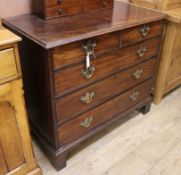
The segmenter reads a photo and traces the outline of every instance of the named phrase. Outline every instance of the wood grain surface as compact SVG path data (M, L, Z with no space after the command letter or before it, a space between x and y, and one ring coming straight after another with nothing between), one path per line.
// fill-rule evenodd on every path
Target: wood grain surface
M21 34L32 40L47 49L66 44L71 42L78 41L84 39L119 30L125 29L131 27L164 19L166 15L161 13L149 10L139 7L134 7L129 4L118 1L116 1L113 9L105 10L100 10L90 13L71 16L72 17L58 18L53 20L45 21L33 15L26 15L15 17L5 19L4 24L9 26L13 29L17 30Z
M110 77L103 80L103 81L93 84L93 85L78 91L72 94L57 100L56 105L57 116L59 123L64 122L85 112L89 109L90 109L104 102L114 96L125 91L125 90L129 89L142 82L152 77L155 65L155 57L154 59L133 67L129 69L122 72L117 73ZM86 104L81 101L80 98L86 94L88 91L89 93L94 92L93 100L90 104ZM136 79L133 75L137 70L142 70L142 74L140 78ZM69 108L67 108L67 104L68 104Z
M81 75L81 71L85 69L85 63L82 63L77 65L70 68L67 68L61 71L56 72L54 75L55 96L57 97L63 95L64 93L64 95L74 90L76 90L85 86L108 76L116 72L127 68L131 66L139 63L145 60L157 55L158 47L159 42L160 44L160 39L158 38L152 40L129 47L127 47L123 49L116 50L115 52L111 52L110 54L104 55L99 58L94 59L91 61L91 65L95 67L95 71L93 76L89 79L88 80L84 77ZM137 49L141 48L139 47L146 47L147 49L144 56L140 58L138 57L137 53Z
M131 107L132 106L148 97L150 90L151 81L149 81L145 83L138 86L123 94L118 96L94 109L84 114L79 116L79 117L64 124L59 128L59 136L60 144L63 145L68 143L84 135L89 132L95 127L103 123L117 115L121 112ZM90 118L88 117L92 117L93 121L92 120L92 125L90 125L90 127L85 128L79 124L85 120L85 118ZM134 101L130 100L130 95L138 90L139 93L138 98Z
M22 64L26 100L31 123L32 130L45 152L56 169L59 170L66 166L67 154L74 148L80 145L83 141L122 117L126 114L138 110L144 114L149 112L152 98L150 94L151 90L154 65L157 58L161 42L161 37L164 24L165 15L160 13L120 2L115 1L114 9L103 9L92 12L54 19L46 21L39 18L33 15L27 15L5 19L4 24L23 37L23 42L20 46L20 52ZM94 75L89 79L86 79L81 73L85 68L85 59L86 53L82 51L82 47L87 41L96 42L95 57L91 56L91 66L95 67ZM80 102L76 101L86 94L87 90L95 91L96 104L92 103L89 108L85 105L81 107ZM142 77L138 80L133 80L133 75L138 69L144 69ZM138 50L145 48L143 53L138 55ZM143 38L143 34L146 29L146 34ZM56 105L62 100L60 106ZM122 90L122 84L126 85ZM61 112L61 105L64 109Z

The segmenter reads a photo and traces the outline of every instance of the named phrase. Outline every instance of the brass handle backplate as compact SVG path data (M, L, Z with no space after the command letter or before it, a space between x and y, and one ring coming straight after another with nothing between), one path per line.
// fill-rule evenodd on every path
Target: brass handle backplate
M93 41L89 40L89 42L88 40L86 44L85 42L82 46L83 49L86 53L87 54L91 55L94 54L95 49L97 44L95 43L97 42Z
M142 69L138 69L133 73L133 77L136 79L139 79L142 75L143 74L143 70Z
M140 32L142 36L142 37L146 37L149 33L150 29L150 26L149 25L145 25L141 27L140 28Z
M136 101L139 95L139 91L137 91L133 92L130 96L130 98L132 101Z
M87 79L89 79L93 76L95 71L95 67L93 66L87 68L86 69L81 71L81 75Z
M90 104L92 101L95 94L94 92L89 93L88 91L83 97L82 95L80 99L83 103L88 104Z
M143 57L144 56L146 51L147 51L146 47L142 47L138 49L137 50L137 54L139 58Z
M91 126L93 121L93 117L88 117L90 118L85 118L84 120L80 122L80 126L85 127L83 128L87 128Z

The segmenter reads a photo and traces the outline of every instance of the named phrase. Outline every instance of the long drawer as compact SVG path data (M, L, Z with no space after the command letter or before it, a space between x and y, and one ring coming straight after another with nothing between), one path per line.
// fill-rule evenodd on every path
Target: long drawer
M73 67L64 69L64 70L56 72L54 76L54 85L55 97L59 97L68 93L72 91L76 90L103 78L119 71L127 68L131 66L139 63L149 58L156 56L158 51L158 46L160 43L160 38L154 38L154 39L140 43L136 45L113 52L110 54L92 60L91 63L95 70L96 71L92 72L93 76L89 79L86 79L82 73L85 69L85 64L83 63Z
M125 93L120 95L105 103L97 107L92 110L81 115L77 118L70 121L60 126L58 130L59 136L60 145L64 145L76 140L82 136L86 135L89 131L97 127L107 121L112 119L115 116L129 108L133 106L147 98L149 95L152 81L147 81L147 82L140 85L130 90Z
M154 69L155 62L155 58L141 64L133 67L127 70L118 73L97 83L90 86L72 94L57 100L56 105L56 109L57 119L59 123L64 122L79 115L84 112L102 103L111 98L111 97L123 92L144 81L152 77Z

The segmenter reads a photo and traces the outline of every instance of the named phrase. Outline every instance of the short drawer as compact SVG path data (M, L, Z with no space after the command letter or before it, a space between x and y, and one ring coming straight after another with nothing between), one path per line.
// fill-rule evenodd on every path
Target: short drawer
M57 118L59 123L64 122L79 115L84 112L104 102L114 96L125 91L146 80L152 77L153 75L154 68L156 59L155 58L133 67L127 70L123 71L120 72L95 84L81 90L72 94L57 100L56 104L56 108ZM72 107L68 109L67 104Z
M86 135L88 133L94 128L98 127L99 126L103 123L109 120L110 120L117 115L122 112L139 103L148 97L150 92L150 88L152 83L152 81L147 81L147 82L136 87L123 94L118 96L107 102L82 115L79 116L79 117L68 122L59 127L58 131L59 135L59 140L61 145L64 145L76 140L82 136Z
M14 49L12 48L8 48L10 49L0 50L0 80L3 79L8 78L12 76L15 76L18 72L15 58Z
M92 59L91 64L95 69L95 71L92 71L92 77L88 79L84 76L83 71L85 71L85 64L80 64L76 66L71 67L55 73L54 77L54 81L55 97L59 97L63 95L65 95L70 92L86 86L92 83L117 72L139 63L149 58L156 56L157 54L160 42L160 38L156 38L158 39L153 39L133 46L122 49L112 53L93 60Z
M91 10L95 10L99 9L108 8L113 6L113 0L87 0L81 1L83 0L77 0L76 2L73 0L65 0L67 1L61 0L46 0L45 7L46 5L46 11L45 9L46 17L47 18L51 18L55 17L71 15L80 13L84 13Z
M163 30L162 31L163 27L163 23L164 22L161 21L157 22L149 24L142 25L137 27L128 29L123 31L122 34L122 46L127 46L125 45L133 44L140 41L147 39L153 38L153 37L161 35Z
M86 5L93 6L92 4L96 4L94 6L99 6L99 4L104 5L105 7L105 3L109 4L113 4L113 0L87 0L81 1L83 0L77 0L75 4L75 0L65 0L67 1L61 0L45 0L45 6L48 7L59 5L63 8L64 7L70 6L68 7L79 6ZM96 1L97 3L97 4L95 3ZM87 8L89 8L88 6Z
M76 64L84 61L86 53L85 52L83 49L83 46L89 43L93 45L94 44L96 44L94 53L97 58L100 54L102 54L106 53L114 49L118 49L119 47L120 41L120 37L119 39L120 33L118 32L114 32L112 33L111 33L103 35L90 39L78 42L73 43L58 47L53 49L52 54L53 60L53 64L54 70L56 70L67 66L70 65Z

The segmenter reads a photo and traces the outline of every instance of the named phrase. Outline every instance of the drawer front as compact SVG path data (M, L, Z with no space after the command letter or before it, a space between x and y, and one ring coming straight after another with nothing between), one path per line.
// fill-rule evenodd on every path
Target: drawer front
M59 140L61 145L64 145L76 140L82 136L86 135L89 132L94 128L111 119L120 113L126 110L144 100L149 96L151 84L152 84L152 81L147 81L147 82L138 86L119 96L118 96L107 102L82 115L77 118L66 123L59 127L58 134L59 132Z
M127 70L118 73L93 85L89 87L83 89L77 92L62 98L61 99L57 101L56 106L57 117L59 122L64 122L72 118L77 116L86 111L102 103L111 98L111 97L123 92L140 83L152 77L154 69L155 62L155 58L151 60L144 63L133 67ZM67 104L72 107L71 108L67 108Z
M18 72L15 59L14 49L12 48L8 49L2 50L0 52L0 80L3 79L8 78L12 76L15 76Z
M66 7L69 6L69 7L87 5L87 6L95 5L96 8L96 6L98 7L100 3L104 5L106 5L103 3L112 4L113 4L113 0L87 0L81 1L83 0L77 0L75 3L75 0L45 0L46 3L45 4L46 7L49 7L59 5L62 7ZM86 7L88 8L90 7Z
M64 2L61 0L45 0L45 6L48 7L59 5ZM69 2L70 3L74 3L76 2L73 0L65 0L67 1L63 3L65 3ZM74 2L73 2L73 1L74 1Z
M114 49L119 48L120 39L119 35L120 36L119 32L116 32L112 33L99 36L95 38L69 44L55 48L52 52L53 58L53 64L54 70L56 70L64 67L70 65L76 64L84 61L86 52L83 50L83 46L87 44L88 43L92 43L92 44L96 43L95 52L94 52L96 57L100 55L108 52Z
M125 30L122 33L122 45L125 46L131 44L133 44L140 41L147 39L153 38L153 37L161 35L163 30L162 31L163 27L163 22L156 22L154 23L148 24L133 28Z
M83 0L85 1L79 0L75 2L74 0L65 0L67 1L61 0L56 0L50 1L52 0L47 0L46 3L46 8L47 6L46 13L46 17L49 18L63 16L70 15L87 12L87 11L100 9L112 7L113 5L113 0Z
M111 53L111 54L100 57L101 58L93 59L90 64L94 67L95 67L95 71L92 71L93 76L89 79L85 78L85 77L82 73L85 69L85 64L80 64L76 66L62 70L54 74L55 97L59 97L63 95L65 95L70 92L76 90L85 86L101 79L107 76L129 67L130 66L137 64L147 59L156 55L158 50L158 46L160 42L160 38L156 39L150 40L140 44L135 45L131 47L125 48L116 52ZM137 53L139 49L143 50L141 55ZM143 49L146 48L146 50Z

